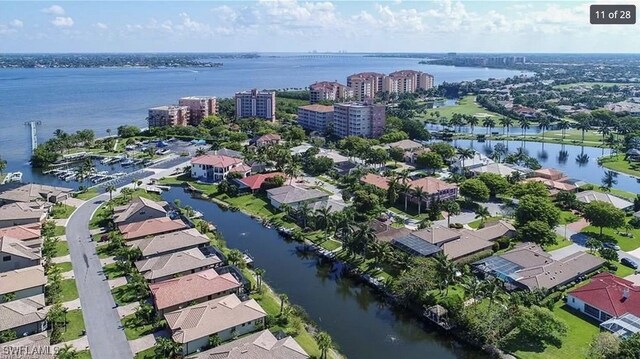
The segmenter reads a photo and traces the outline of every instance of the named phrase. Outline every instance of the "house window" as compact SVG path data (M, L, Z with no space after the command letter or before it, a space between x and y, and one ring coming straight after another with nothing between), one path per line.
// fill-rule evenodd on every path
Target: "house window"
M595 318L599 319L600 315L600 311L596 308L589 305L585 303L584 308L584 312L589 315Z
M3 256L3 262L6 262L11 260L11 256Z

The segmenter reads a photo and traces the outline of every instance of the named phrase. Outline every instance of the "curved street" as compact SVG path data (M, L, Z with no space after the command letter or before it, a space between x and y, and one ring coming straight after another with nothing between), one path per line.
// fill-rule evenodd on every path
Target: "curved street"
M123 330L108 283L102 272L102 266L96 253L96 244L90 239L89 224L92 215L102 203L108 199L108 194L102 194L88 201L79 207L72 215L67 222L66 233L70 254L79 295L92 358L97 359L131 359L133 355Z

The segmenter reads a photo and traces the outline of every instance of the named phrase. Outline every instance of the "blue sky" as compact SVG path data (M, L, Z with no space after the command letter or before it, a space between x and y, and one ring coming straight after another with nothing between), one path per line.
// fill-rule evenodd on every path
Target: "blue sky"
M640 41L632 40L638 38L638 25L614 26L589 24L588 6L599 1L465 1L445 0L423 1L326 1L265 0L261 1L64 1L49 2L29 1L0 1L0 52L240 52L244 51L271 52L341 51L356 52L621 52L640 52Z

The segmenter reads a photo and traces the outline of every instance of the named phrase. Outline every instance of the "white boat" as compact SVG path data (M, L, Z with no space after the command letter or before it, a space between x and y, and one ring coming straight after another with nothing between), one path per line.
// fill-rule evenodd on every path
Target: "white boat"
M13 172L11 173L7 173L7 174L1 183L20 182L22 182L22 176L23 176L22 172Z
M134 161L131 159L127 159L121 163L121 166L125 167L130 166L134 164Z

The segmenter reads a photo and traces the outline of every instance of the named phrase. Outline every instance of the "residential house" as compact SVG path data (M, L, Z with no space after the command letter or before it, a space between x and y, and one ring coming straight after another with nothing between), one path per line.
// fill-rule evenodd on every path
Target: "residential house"
M630 149L624 154L626 154L626 158L631 161L640 161L640 149L632 148L634 149Z
M30 248L24 245L21 241L11 237L5 236L0 237L0 272L4 272L33 266L39 266L41 262L41 257L39 253L39 248L37 249Z
M0 228L0 237L7 236L19 240L26 246L30 248L37 249L41 247L44 241L41 238L41 226L39 222L34 224L13 226L11 227Z
M279 209L284 204L292 208L296 209L303 204L311 205L317 202L327 202L329 198L329 194L325 192L315 189L305 189L289 185L271 189L267 191L267 196L272 206Z
M44 294L37 295L9 302L0 303L0 332L7 330L12 330L20 337L42 332L47 330L47 326L45 302Z
M243 302L234 294L163 314L171 331L172 339L177 343L182 344L182 354L187 355L198 351L208 346L210 336L217 335L220 340L224 341L244 335L263 328L265 319L267 315L263 308L253 299Z
M540 168L542 169L534 170L532 176L554 181L563 181L566 177L563 172L560 171L552 168Z
M386 146L389 148L398 148L405 152L408 151L412 152L413 151L423 148L424 146L420 143L407 139L403 140L401 140L396 142L390 143Z
M44 293L44 288L47 282L43 266L33 266L0 273L0 303L6 302L4 296L8 294L12 294L15 300L23 299Z
M13 227L13 226L24 225L40 224L44 222L47 216L48 212L46 209L39 208L32 206L28 203L13 203L1 206L0 207L0 228Z
M173 232L189 228L182 220L178 219L174 220L168 217L163 217L161 218L154 218L138 222L121 224L118 228L125 240L132 240Z
M239 173L243 178L251 174L251 167L247 166L241 159L237 158L220 155L212 155L208 154L193 158L191 161L191 178L202 180L204 181L217 182L224 180L230 172Z
M184 230L172 232L144 238L132 241L126 242L126 245L139 249L142 255L142 259L146 259L163 255L182 251L194 248L207 247L211 241L207 236L202 234L194 228Z
M474 235L488 241L494 241L500 238L511 238L515 237L516 231L515 227L510 223L503 220L492 222L487 222L483 228L473 231L472 231Z
M282 137L278 134L266 134L255 138L250 141L250 144L253 144L258 148L266 147L280 144Z
M396 238L391 241L392 245L401 250L413 255L426 257L434 255L440 251L451 260L460 260L475 254L491 249L493 243L476 236L470 231L458 231L454 229L438 226L433 227L409 233L410 234Z
M567 293L567 305L600 322L600 327L624 338L640 331L640 286L635 285L632 281L627 280L607 272L594 275L588 284L574 289Z
M479 175L483 173L490 173L497 174L501 176L506 177L510 176L514 173L519 173L524 174L520 169L517 169L510 165L501 163L493 163L485 165L479 167L471 168L470 171L473 175Z
M460 156L456 157L453 162L450 166L452 172L460 173L464 167L465 171L495 163L492 159L482 154L475 152L472 158L466 158L464 159Z
M43 332L18 338L18 339L0 344L0 353L20 353L20 355L27 353L32 353L34 358L41 359L55 359L54 351L47 351L50 347L50 340L46 331ZM15 358L19 358L21 356L15 356ZM9 358L11 358L11 354L9 354ZM28 358L23 356L22 358Z
M215 359L219 358L230 359L304 359L310 357L290 335L281 339L276 338L269 330L264 330L218 346L214 348L187 358L194 359Z
M195 273L208 269L221 266L223 263L214 250L210 247L208 248L194 248L182 251L136 261L135 265L139 272L151 283L157 283L177 276Z
M114 208L113 219L114 224L117 226L158 218L162 218L167 216L167 202L157 202L141 197L136 197L128 204Z
M162 314L184 308L194 304L200 303L232 294L238 294L243 285L230 273L219 274L213 269L207 269L202 271L149 285L154 305L160 314Z
M412 191L409 194L409 201L417 204L417 199L415 195L415 191L417 188L421 188L423 192L423 197L421 201L424 209L428 208L432 201L442 201L455 200L458 196L459 190L457 185L448 183L433 177L426 177L407 182ZM369 173L361 178L361 182L381 189L387 191L389 187L389 178L374 174Z
M239 191L250 191L253 193L260 190L265 181L269 179L280 175L283 179L286 178L286 174L279 172L273 172L271 173L265 173L247 176L247 177L234 180L239 187Z
M595 201L599 201L611 204L617 208L623 210L629 210L633 209L633 203L609 193L604 193L592 190L588 190L586 191L579 192L575 195L577 200L583 203L590 203Z
M560 286L568 284L581 278L601 268L605 264L604 260L585 252L577 252L556 261L538 245L531 243L521 243L514 248L500 255L496 255L483 259L472 264L475 271L486 276L494 277L502 281L506 289L510 290L521 289L531 290L540 289L552 290Z
M532 177L524 180L524 182L529 182L533 181L542 183L550 190L550 194L553 195L557 194L560 191L567 191L572 192L576 191L578 187L571 183L563 181L559 181L547 179L540 177Z
M0 204L5 204L19 202L30 202L41 201L53 203L57 203L62 202L71 196L72 189L68 188L58 187L32 183L26 184L12 182L10 183L0 185Z
M400 228L395 228L388 224L378 220L374 219L369 222L369 226L374 229L375 234L377 241L387 242L391 242L392 239L404 236L409 234L412 231L404 227Z

